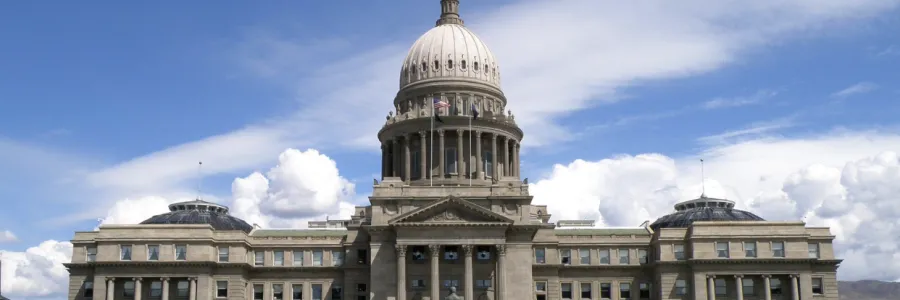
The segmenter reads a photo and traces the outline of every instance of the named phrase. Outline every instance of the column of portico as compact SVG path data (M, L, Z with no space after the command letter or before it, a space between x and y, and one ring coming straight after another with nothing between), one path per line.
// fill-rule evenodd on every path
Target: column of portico
M134 278L131 279L134 281L135 290L134 291L134 300L141 300L142 290L142 278L138 277Z
M397 253L397 263L398 261L397 270L397 295L398 299L405 300L406 298L406 255L407 245L402 245L399 244L395 245Z
M440 245L429 245L429 251L431 266L431 279L430 281L431 287L430 291L431 299L435 300L439 299L440 295L440 288L439 265L439 261Z
M464 266L465 270L464 277L464 299L474 299L474 292L473 257L473 245L463 245L464 259Z
M499 296L497 300L506 300L506 270L505 266L506 254L506 245L497 245L496 247L498 255L497 263L498 267L497 284L497 291Z
M792 300L800 300L799 291L799 275L795 274L791 274L790 276L792 284L791 283L792 289Z
M382 152L382 180L386 177L388 177L388 154L389 150L387 144L388 146L388 141L384 141L381 146Z
M168 300L169 298L169 287L170 283L168 277L163 277L161 278L162 286L162 295L161 299L164 300Z
M393 138L391 142L390 164L391 174L394 177L400 177L400 167L397 163L401 161L400 156L401 151L399 151L399 141L397 138Z
M744 300L743 293L743 282L742 284L743 275L735 275L736 283L736 292L737 294L736 299L739 300Z
M113 300L115 296L115 278L113 277L107 277L106 280L106 286L107 288L106 293L107 291L106 298L108 300Z
M197 278L191 277L193 278L189 278L190 283L189 290L189 300L196 300L197 284Z
M482 152L481 131L474 131L476 146L475 144L476 153L476 172L474 176L478 179L483 179L483 167Z
M515 173L516 178L521 176L520 171L520 163L521 165L520 158L520 149L521 145L517 142L516 141L514 152L516 170Z
M769 275L763 275L764 285L764 299L766 300L770 300L772 299L771 290L771 284L770 279L771 281L771 276Z
M410 142L412 135L410 134L406 134L403 141L403 165L404 171L403 178L407 183L411 180L410 177L411 171Z
M504 137L503 142L503 176L507 177L512 175L511 172L511 165L510 152L509 141L510 141L509 137Z
M457 129L457 151L456 149L457 155L457 173L459 179L465 178L464 174L465 172L464 165L465 167L464 161L463 142L464 130L460 129Z
M420 152L419 156L420 162L420 179L428 178L428 163L427 165L429 155L426 153L428 152L427 133L426 131L419 131L420 139Z
M707 296L708 300L715 300L715 276L709 275L711 276L707 276Z
M439 140L439 152L438 177L440 178L444 178L445 162L446 164L445 153L445 141L444 136L445 130L438 130Z
M497 143L498 138L498 134L494 133L493 133L491 137L492 164L491 177L498 180L499 178L498 174L499 174L498 162Z

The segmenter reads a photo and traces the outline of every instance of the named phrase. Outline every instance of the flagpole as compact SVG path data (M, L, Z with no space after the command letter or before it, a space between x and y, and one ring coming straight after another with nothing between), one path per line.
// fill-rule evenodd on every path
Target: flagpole
M470 151L469 156L471 157L473 153L473 140L472 123L473 113L471 109L470 108L469 124L470 144ZM467 170L470 174L469 175L469 185L471 188L472 184L472 179L471 164L469 164ZM470 103L470 105L474 105L472 104Z
M433 149L434 123L435 115L435 100L432 93L432 100L431 98L432 106L431 124L430 141L430 151L432 155L428 156L430 157L429 164L429 170L425 170L427 174L427 171L431 171L433 167L433 159L434 161ZM433 176L429 176L430 183L430 186L433 186Z

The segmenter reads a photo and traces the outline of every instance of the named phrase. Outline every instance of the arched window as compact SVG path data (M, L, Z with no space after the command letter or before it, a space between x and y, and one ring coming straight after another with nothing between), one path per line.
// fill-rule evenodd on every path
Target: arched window
M467 64L466 60L462 60L460 66L463 71L465 71L467 68Z
M428 70L427 65L427 63L423 61L421 64L421 68L423 72L426 72Z
M433 65L433 71L438 71L440 66L440 64L439 60L434 60Z
M449 69L453 69L454 65L453 64L453 60L451 59L447 61L447 68Z
M474 62L473 67L474 67L474 71L477 71L475 72L479 71L479 64L476 60L476 62Z

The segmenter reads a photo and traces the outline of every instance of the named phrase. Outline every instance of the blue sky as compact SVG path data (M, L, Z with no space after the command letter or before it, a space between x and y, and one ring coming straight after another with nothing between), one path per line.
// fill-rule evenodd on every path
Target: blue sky
M356 184L352 195L334 202L363 203L380 164L375 135L391 105L403 56L418 36L433 26L439 12L437 0L347 1L186 2L176 5L106 1L83 3L9 2L0 14L0 174L0 196L7 208L0 213L0 231L12 231L18 239L0 244L0 249L18 253L48 240L68 241L75 230L91 230L117 201L158 195L170 202L195 193L197 161L204 160L203 193L227 204L233 200L232 180L277 167L279 154L288 148L315 149L335 162L341 178ZM900 110L900 15L897 1L873 1L860 4L800 1L720 4L692 0L678 8L652 1L628 4L583 1L461 1L462 18L493 49L505 71L503 84L512 109L526 133L522 176L551 182L555 168L572 168L573 161L608 162L629 155L656 153L672 160L679 170L693 170L697 156L716 155L756 141L800 142L860 138L873 143L863 148L857 143L833 150L840 155L802 163L777 175L776 191L790 173L815 162L840 169L844 164L898 149L895 140ZM739 187L722 189L750 207L761 202L755 185L747 188L723 169L716 180ZM753 157L761 163L797 147L788 147ZM679 171L679 178L689 178L693 171Z

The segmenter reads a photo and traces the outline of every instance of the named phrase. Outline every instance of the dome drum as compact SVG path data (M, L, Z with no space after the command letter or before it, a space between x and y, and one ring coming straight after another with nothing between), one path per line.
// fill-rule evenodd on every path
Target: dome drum
M675 205L675 212L659 218L650 225L651 229L656 230L663 228L685 228L697 221L765 221L764 219L750 212L734 209L734 201L723 199L711 198L701 195L701 197L696 199L680 202Z
M238 218L228 215L228 207L205 201L199 200L190 201L175 203L169 205L170 212L153 216L139 224L207 224L213 227L214 230L239 230L248 233L253 230L253 226Z

